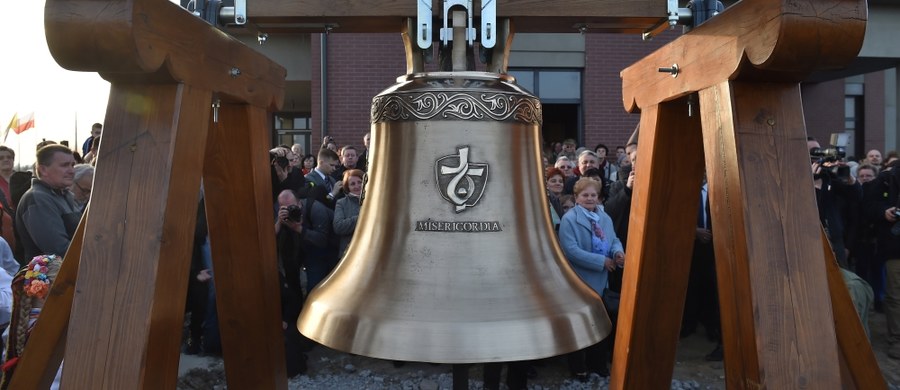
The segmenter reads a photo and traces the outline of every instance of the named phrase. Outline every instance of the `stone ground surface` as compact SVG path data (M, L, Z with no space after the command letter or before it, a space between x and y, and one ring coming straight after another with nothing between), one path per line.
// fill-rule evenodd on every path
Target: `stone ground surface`
M309 373L289 380L289 389L384 389L427 390L450 389L452 385L452 367L448 365L434 365L422 363L408 363L401 367L395 367L391 362L347 354L319 346L309 352ZM680 340L671 389L725 389L723 362L706 362L704 356L716 346L707 340L701 327L699 332ZM220 358L182 355L178 389L226 389L223 362ZM570 379L564 358L556 357L538 362L536 368L538 376L528 381L529 389L606 389L607 379L593 376L587 384ZM870 318L872 341L881 370L891 390L900 390L900 360L894 360L887 357L886 326L884 314L873 312ZM482 372L480 366L474 365L470 370L470 388L479 390L482 386ZM667 373L649 373L646 375L667 375Z

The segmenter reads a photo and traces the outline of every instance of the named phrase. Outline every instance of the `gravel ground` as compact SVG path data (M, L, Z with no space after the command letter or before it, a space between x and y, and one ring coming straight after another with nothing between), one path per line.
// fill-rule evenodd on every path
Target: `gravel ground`
M308 374L292 378L289 382L289 389L382 389L427 390L451 389L453 381L452 366L420 363L408 363L396 368L392 362L353 355L318 346L309 353ZM703 336L701 331L680 341L678 348L671 389L725 389L723 364L719 362L707 362L703 357L716 346ZM564 358L556 357L536 362L537 376L528 382L528 387L533 390L550 389L574 390L579 389L607 389L608 379L594 375L586 382L580 382L572 379L568 372ZM225 389L224 365L221 359L210 357L183 356L178 389ZM900 361L889 359L886 354L884 314L872 313L870 324L876 356L891 390L900 390ZM469 389L482 389L482 371L480 365L472 365L469 370Z

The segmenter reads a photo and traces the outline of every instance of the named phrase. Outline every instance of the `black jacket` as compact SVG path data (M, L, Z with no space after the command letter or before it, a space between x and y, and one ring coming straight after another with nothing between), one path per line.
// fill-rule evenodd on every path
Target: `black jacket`
M885 217L885 212L888 208L900 206L900 171L896 168L880 173L876 179L871 182L871 186L867 186L867 190L864 207L867 216L874 224L877 233L878 249L879 256L885 259L895 259L900 258L900 237L892 234L891 229L895 223L889 222Z

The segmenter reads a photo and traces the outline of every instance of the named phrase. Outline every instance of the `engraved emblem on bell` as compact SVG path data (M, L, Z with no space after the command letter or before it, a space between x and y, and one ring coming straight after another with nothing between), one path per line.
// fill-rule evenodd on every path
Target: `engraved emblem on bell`
M484 193L488 178L489 168L488 163L479 163L469 162L469 146L458 148L458 153L454 155L443 156L435 162L435 172L438 189L442 197L453 205L456 213L460 213L468 208L473 207L478 203Z

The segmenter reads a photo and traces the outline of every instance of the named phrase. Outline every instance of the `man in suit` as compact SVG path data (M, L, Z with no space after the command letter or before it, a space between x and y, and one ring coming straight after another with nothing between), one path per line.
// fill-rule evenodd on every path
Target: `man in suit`
M324 192L321 190L315 191L318 195L316 199L332 209L334 208L335 200L341 192L342 182L334 179L331 175L340 164L338 156L335 152L328 149L320 149L317 158L317 165L306 177L307 181L312 183L313 187L325 188Z

